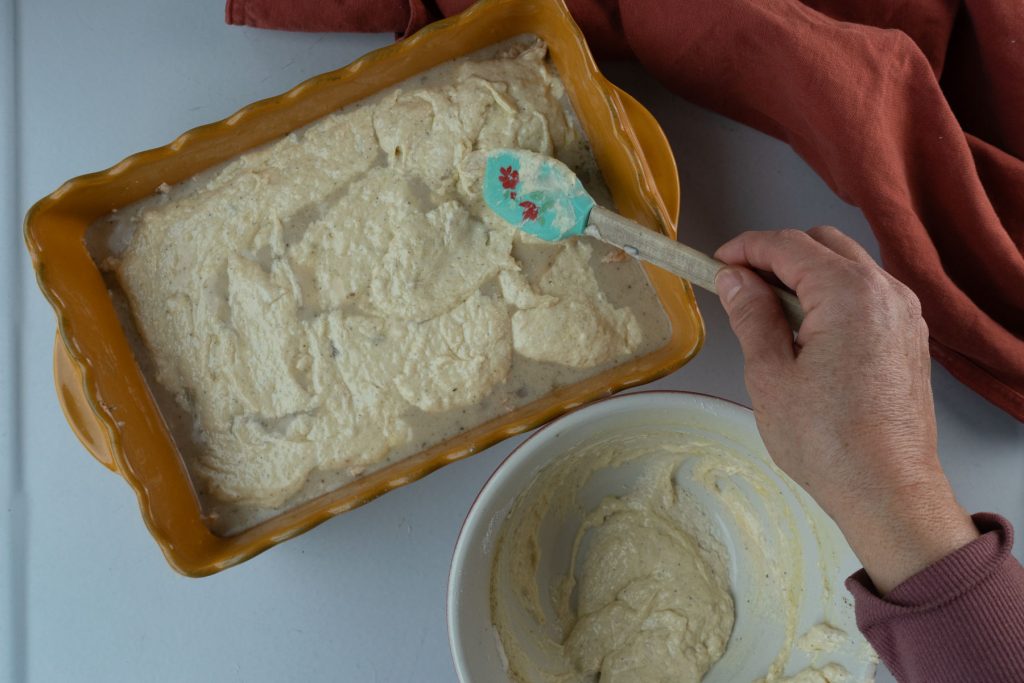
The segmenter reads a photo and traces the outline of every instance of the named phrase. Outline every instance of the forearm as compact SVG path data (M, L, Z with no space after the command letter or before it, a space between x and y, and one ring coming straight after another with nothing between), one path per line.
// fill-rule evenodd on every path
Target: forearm
M858 572L846 582L855 599L858 625L891 671L900 681L938 683L987 683L995 681L1024 681L1024 567L1011 555L1012 529L1004 519L995 515L979 514L972 518L981 536L902 582L882 597L866 572Z

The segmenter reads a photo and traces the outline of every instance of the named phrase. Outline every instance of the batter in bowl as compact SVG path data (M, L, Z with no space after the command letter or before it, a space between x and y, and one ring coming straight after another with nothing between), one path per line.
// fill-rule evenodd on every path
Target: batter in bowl
M679 501L675 494L670 463L663 463L642 486L625 497L605 499L586 519L578 535L576 551L585 535L590 533L589 549L578 568L576 617L564 646L574 669L588 675L600 674L600 680L613 683L629 681L698 681L723 653L733 625L733 608L724 559L718 548L701 548L697 540L678 523Z
M634 431L615 434L580 446L546 466L515 501L499 532L491 578L491 615L511 677L527 683L591 683L595 681L701 681L728 649L737 648L733 664L750 645L750 633L770 624L768 658L747 680L782 681L795 646L804 652L824 626L797 640L804 623L799 606L808 584L802 574L803 558L790 511L782 504L777 482L743 455L712 443L674 431ZM731 582L734 563L709 508L726 518L741 548L744 585L738 595ZM846 681L844 667L831 662L831 650L821 645L818 668L796 672L794 681ZM742 596L748 619L745 636L733 637L738 596ZM845 633L832 628L827 633L845 643ZM755 611L763 621L751 630Z

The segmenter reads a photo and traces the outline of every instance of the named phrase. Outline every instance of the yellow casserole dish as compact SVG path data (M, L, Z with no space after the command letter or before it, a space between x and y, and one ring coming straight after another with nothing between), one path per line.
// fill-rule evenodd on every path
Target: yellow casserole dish
M528 430L590 400L658 378L680 367L697 353L703 341L703 325L689 284L654 268L646 270L673 328L669 342L656 351L548 395L228 538L216 535L204 523L200 505L184 465L136 361L99 270L85 247L85 231L96 219L153 193L161 183L174 184L432 67L518 35L535 34L545 41L620 212L672 237L679 206L678 175L669 145L651 114L602 77L581 34L561 0L482 0L464 13L431 25L397 44L372 52L346 67L317 76L276 97L251 104L226 119L188 131L168 145L133 155L108 170L74 178L34 205L25 219L26 240L41 288L58 315L58 334L55 346L55 373L59 398L74 432L99 461L122 476L137 494L143 519L171 565L185 575L200 576L220 571L337 515L512 435Z

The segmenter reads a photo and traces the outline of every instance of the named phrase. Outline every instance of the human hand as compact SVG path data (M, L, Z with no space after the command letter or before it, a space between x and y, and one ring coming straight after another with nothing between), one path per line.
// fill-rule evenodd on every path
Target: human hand
M885 592L979 535L971 519L957 503L937 457L936 430L931 390L927 329L915 294L880 268L857 243L833 227L820 227L807 231L747 232L723 245L714 256L731 265L720 272L715 283L745 357L745 379L761 435L776 464L805 489L837 523L878 589ZM795 342L778 300L767 283L750 269L770 272L796 293L806 313Z

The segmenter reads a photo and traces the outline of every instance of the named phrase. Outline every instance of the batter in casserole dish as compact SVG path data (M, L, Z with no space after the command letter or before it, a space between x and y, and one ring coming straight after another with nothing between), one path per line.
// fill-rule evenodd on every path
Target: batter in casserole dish
M640 265L605 246L585 239L562 245L545 244L515 231L488 210L478 194L485 150L512 146L552 155L571 165L597 197L609 201L587 143L540 41L518 40L436 68L124 210L100 222L90 238L138 336L138 352L215 528L233 532L564 386L664 345L669 335L668 322Z

